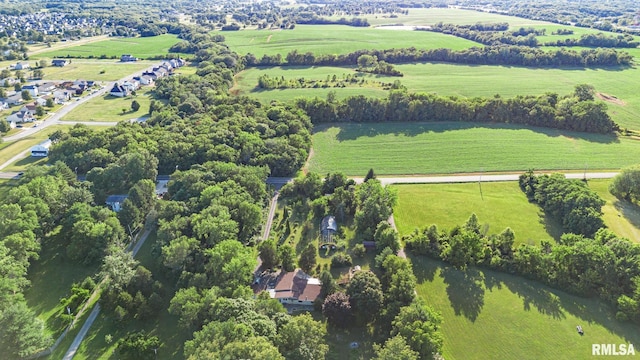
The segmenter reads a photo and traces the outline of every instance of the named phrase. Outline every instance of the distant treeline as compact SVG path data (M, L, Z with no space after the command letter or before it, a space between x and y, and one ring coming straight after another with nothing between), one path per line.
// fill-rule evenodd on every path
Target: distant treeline
M601 32L596 34L583 34L580 38L576 39L571 38L559 40L552 42L545 43L546 46L577 46L592 47L615 48L636 48L640 43L634 39L633 35L627 35L607 36Z
M295 65L321 66L352 66L357 65L357 59L362 55L376 56L378 60L393 64L424 62L441 62L480 65L498 65L540 67L556 67L560 66L579 67L602 67L628 65L632 62L632 56L626 52L617 51L613 49L587 49L579 51L564 49L545 50L525 46L504 45L500 46L475 47L457 51L443 48L435 49L418 49L414 47L408 48L377 50L360 50L347 54L326 54L318 55L308 52L304 54L302 62ZM277 66L285 64L292 65L287 63L281 54L265 55L259 59L254 54L247 54L244 58L246 66Z
M437 32L451 35L480 43L486 45L514 45L534 47L539 44L535 36L544 35L546 29L522 28L522 27L517 30L507 31L508 27L507 23L466 25L444 24L440 22L430 27L420 28L417 30Z
M353 18L351 19L341 18L338 20L332 20L325 18L321 18L316 16L308 17L299 16L295 18L295 23L299 24L320 25L328 25L332 24L339 25L344 25L358 27L366 27L370 26L366 18Z
M343 75L339 78L334 74L331 78L328 74L326 80L320 80L300 78L292 79L285 79L284 76L280 77L272 77L266 74L262 74L258 79L258 84L257 88L269 90L274 89L314 88L326 88L365 87L377 87L385 90L398 89L402 86L398 80L392 83L370 80L351 74Z
M611 133L619 129L618 125L612 121L606 111L606 105L601 102L596 102L591 98L574 94L563 97L550 93L538 96L519 96L512 98L461 98L423 93L409 93L405 91L392 91L387 98L373 98L360 95L349 97L343 100L335 100L332 96L330 100L301 98L297 100L297 105L307 113L314 124L340 122L356 122L360 123L389 121L404 122L458 122L507 123L595 133Z

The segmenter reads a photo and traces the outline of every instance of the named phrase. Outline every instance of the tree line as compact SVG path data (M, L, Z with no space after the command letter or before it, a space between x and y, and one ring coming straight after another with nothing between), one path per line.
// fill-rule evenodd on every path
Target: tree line
M536 280L553 287L583 296L597 296L618 308L616 316L619 320L640 322L640 245L619 237L607 229L602 228L595 233L592 238L568 233L563 235L557 245L543 240L540 245L521 244L514 247L515 234L509 227L498 234L487 235L481 228L478 218L473 213L466 223L447 231L439 230L435 224L416 231L405 237L407 249L417 254L430 256L447 262L459 268L475 265L515 274Z
M504 28L504 24L489 24L465 25L445 24L440 22L428 27L420 28L417 30L436 32L451 35L487 45L512 45L534 47L538 46L538 41L536 36L543 35L547 31L543 29L526 28L522 27L516 30L508 31ZM500 31L494 29L505 29Z
M574 93L564 97L551 93L535 96L517 96L513 98L462 98L423 93L412 93L402 90L393 91L385 98L368 98L362 95L349 97L339 101L332 97L328 100L317 98L310 99L300 98L296 100L296 105L307 113L314 124L340 122L425 121L455 121L494 123L508 123L596 133L611 133L619 129L618 125L612 121L606 111L606 104L594 101L593 88L587 85L578 85Z
M378 60L393 64L424 62L439 62L481 65L507 65L533 67L558 67L562 66L583 67L629 66L632 61L632 56L628 53L609 48L586 49L578 51L564 48L549 50L527 46L507 45L492 45L494 46L476 47L460 50L453 50L444 48L430 49L405 48L380 50L360 50L347 54L325 54L317 55L310 52L304 54L302 62L295 65L322 66L356 66L358 58L363 55L375 56ZM272 55L266 54L259 58L250 53L244 56L244 63L248 66L278 66L289 63L279 54Z
M607 36L602 33L593 34L593 33L581 35L578 39L570 38L545 43L545 46L578 46L591 47L614 48L637 48L640 42L636 41L633 36L628 34L613 36Z
M322 88L369 87L378 87L386 90L393 89L398 89L402 86L398 80L392 83L366 79L355 74L344 74L339 79L335 74L332 76L327 75L327 78L323 80L318 80L303 78L285 79L284 76L278 77L272 77L267 74L263 74L258 79L258 83L257 88L269 90L274 89L316 88Z

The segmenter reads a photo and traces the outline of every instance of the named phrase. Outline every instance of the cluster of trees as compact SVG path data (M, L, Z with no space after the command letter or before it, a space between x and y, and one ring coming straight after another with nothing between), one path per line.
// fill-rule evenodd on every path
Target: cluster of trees
M640 246L626 239L620 238L607 229L599 229L592 238L569 233L563 235L557 245L543 240L540 245L530 245L524 244L514 247L515 234L509 227L500 233L488 235L483 232L477 217L473 214L465 224L455 227L448 232L441 231L434 225L415 231L405 238L407 248L418 254L427 255L446 261L461 269L469 265L477 265L517 274L536 280L557 288L584 296L597 296L618 307L617 317L622 320L631 320L640 322Z
M444 48L432 49L401 48L381 50L360 50L347 54L329 54L306 56L304 65L315 66L356 66L358 58L362 55L376 56L379 61L384 61L391 64L425 62L440 62L482 65L506 65L536 67L559 66L583 67L628 66L632 61L632 56L628 53L609 48L586 49L579 51L562 48L549 51L544 49L527 46L507 45L495 45L493 46L477 47L461 50L453 50ZM244 57L246 66L278 66L285 63L281 54L271 55L265 54L260 60L252 54L248 54Z
M257 88L262 89L284 89L307 88L322 88L369 87L378 87L386 90L393 89L397 89L402 86L399 81L392 83L369 80L358 76L358 74L343 74L340 79L334 74L332 77L328 75L325 80L316 80L303 78L289 79L285 79L284 76L278 77L272 77L267 74L263 74L258 79L258 84Z
M578 46L591 47L614 48L636 48L640 44L633 36L628 34L624 35L608 36L602 33L593 34L593 33L580 35L580 38L569 38L552 42L546 43L545 46Z
M358 18L356 17L349 19L344 18L344 17L337 20L333 20L325 18L321 18L314 15L310 17L299 16L295 18L295 22L299 24L311 24L315 25L319 24L324 25L334 24L339 25L344 25L356 27L369 27L370 25L366 18Z
M356 71L392 76L403 76L402 72L394 68L393 65L388 63L384 61L378 61L377 57L369 55L361 55L357 60L358 67Z
M326 99L297 99L296 104L308 114L314 124L334 122L428 121L453 121L507 123L598 133L611 133L620 129L612 120L606 111L606 105L593 99L594 89L588 85L578 85L574 93L568 96L562 97L552 93L536 96L517 96L513 98L462 98L423 93L412 93L402 90L392 91L387 98L368 98L364 96L354 96L339 100L332 98Z
M561 222L564 232L592 237L600 228L604 227L601 208L606 203L597 193L589 188L584 181L566 179L562 174L543 175L537 176L531 170L519 177L519 186L530 200L540 205L546 213L557 219Z
M640 166L635 165L624 169L612 180L609 189L612 194L618 198L631 202L636 202L640 200Z
M522 27L517 30L506 31L505 24L508 29L508 24L501 23L497 24L486 24L466 25L444 24L439 22L430 27L420 28L420 30L438 32L455 36L487 45L513 45L534 47L538 45L536 37L545 33L545 29L524 28Z
M58 162L51 166L32 166L26 170L17 187L12 188L0 204L0 284L0 335L0 351L9 358L19 358L28 356L51 344L51 339L42 321L37 319L33 311L28 308L24 299L23 292L28 286L27 271L31 261L38 258L41 246L51 240L52 230L61 225L62 243L68 248L70 261L82 261L80 256L74 258L76 242L100 248L99 240L123 234L122 228L115 217L102 216L100 221L93 218L85 222L81 217L74 218L78 208L86 208L89 213L98 217L105 214L90 205L93 201L93 197L87 186L77 182L74 172L62 163ZM77 287L65 301L76 312L74 305L84 297L81 288ZM83 289L92 287L82 285Z

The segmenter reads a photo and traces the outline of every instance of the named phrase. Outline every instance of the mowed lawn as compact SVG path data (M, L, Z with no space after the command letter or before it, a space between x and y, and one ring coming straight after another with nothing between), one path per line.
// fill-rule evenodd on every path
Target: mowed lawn
M424 257L414 257L410 255L418 282L417 295L442 314L444 321L441 327L444 338L443 357L449 360L524 359L592 359L592 344L633 344L637 349L640 345L640 332L637 325L617 321L611 308L597 300L578 297L517 276L482 269L470 268L464 272L455 269L444 263ZM575 329L577 325L583 326L584 336L580 336Z
M145 61L122 63L116 60L89 60L81 59L79 60L72 60L71 64L64 67L57 67L49 66L43 69L45 74L43 80L76 80L78 79L100 81L116 81L135 72L142 71L159 62Z
M430 49L445 48L459 50L481 45L475 42L449 35L422 31L395 31L371 28L360 28L341 25L296 25L294 30L244 30L229 32L218 32L225 37L225 43L234 51L242 55L251 53L259 58L266 54L272 55L280 54L284 57L291 51L296 50L301 53L311 52L317 55L326 54L345 54L364 49L385 49L411 47Z
M175 34L164 34L159 36L149 37L140 37L132 38L116 37L101 41L90 43L52 51L39 53L30 57L34 59L64 57L79 58L98 57L102 56L111 57L119 57L123 54L130 54L139 58L145 58L164 55L168 53L170 47L180 41Z
M400 234L405 235L410 233L417 228L422 229L433 224L437 225L440 230L450 230L455 226L464 224L472 213L476 214L483 228L489 234L496 234L502 232L506 227L510 227L516 235L516 243L538 244L542 240L553 240L553 236L558 236L561 230L555 221L546 219L538 206L529 202L525 195L520 189L517 182L491 182L480 184L476 183L458 184L425 184L395 185L398 191L398 203L394 210L394 218Z
M597 192L606 202L602 209L605 225L611 230L618 235L629 239L636 242L640 242L640 208L636 205L626 201L618 199L610 193L608 188L612 180L590 180L588 183L590 188Z
M63 117L61 121L110 121L117 122L142 117L148 115L150 103L153 95L152 89L147 87L139 89L136 96L129 96L121 98L115 97L108 94L104 96L93 98L82 105L74 109ZM140 105L139 111L133 111L130 106L135 99Z
M541 128L533 128L502 124L446 123L381 123L351 124L332 124L317 126L312 137L313 154L308 164L308 169L317 173L342 172L348 175L364 176L371 167L379 175L437 174L471 172L524 171L528 169L543 170L574 169L616 169L637 163L640 153L640 141L627 138L614 138L613 136L561 131Z

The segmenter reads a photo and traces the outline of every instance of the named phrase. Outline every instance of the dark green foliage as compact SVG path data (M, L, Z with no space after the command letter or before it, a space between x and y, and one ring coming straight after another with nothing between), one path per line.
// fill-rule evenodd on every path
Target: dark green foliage
M348 267L352 265L352 259L350 255L346 254L343 252L337 252L331 259L331 264L332 268L344 267Z
M400 312L393 322L392 336L399 335L403 337L407 342L411 349L419 354L420 358L431 358L442 351L443 341L443 337L439 330L442 320L442 316L430 307L419 302L415 302L410 305L402 308Z
M349 300L349 296L342 292L337 292L327 296L322 305L322 314L326 317L328 322L333 325L342 328L352 325L353 314Z
M383 302L383 294L380 282L376 275L369 271L358 271L351 280L347 288L346 294L349 296L351 305L355 315L360 323L368 323L379 317Z
M295 270L296 265L295 258L295 251L290 245L286 244L279 247L279 258L281 259L282 265L283 270L289 272Z
M157 336L151 336L142 332L130 332L123 338L119 340L116 350L121 359L140 360L150 359L155 359L156 357L154 349L158 349L162 344Z
M502 123L517 124L595 133L611 133L620 129L607 113L607 108L604 103L591 100L580 91L577 98L574 94L563 97L551 93L535 96L530 95L507 98L496 97L488 98L466 98L450 97L424 93L410 93L405 90L392 90L386 98L370 98L360 95L349 97L343 100L330 102L321 98L305 99L301 98L295 103L308 114L314 124L333 122L354 122L361 123L385 121L390 122L413 122L417 121L439 122L443 121L456 122Z
M33 311L29 309L24 300L20 300L6 307L3 307L0 313L0 350L5 358L9 359L22 358L36 353L37 351L42 350L51 343L51 339L45 332L44 323L36 317Z
M267 269L273 268L280 263L279 261L276 242L272 239L264 241L260 243L259 248L259 255L262 261L262 266Z
M317 261L317 253L318 255L316 244L310 243L305 248L301 254L298 263L300 267L304 272L308 274L312 274L314 268L315 268Z
M609 189L612 194L618 198L628 201L636 201L640 200L640 166L635 166L629 167L624 169L615 177L610 185Z
M373 179L365 182L356 189L356 197L358 206L355 218L357 228L357 232L363 240L373 240L375 232L379 223L388 219L392 213L392 208L395 204L397 200L397 192L388 187L383 187L378 180Z
M305 314L293 317L279 329L276 341L277 346L281 354L283 354L287 360L295 360L300 359L317 360L324 359L329 348L325 342L326 330L323 324L313 320L310 314Z
M139 102L136 101L138 100L133 100L131 104L131 109L133 112L137 112L140 108L140 106Z
M374 343L374 351L376 355L372 360L417 360L420 358L418 353L412 350L410 346L407 343L404 337L397 335L385 341L383 347Z

